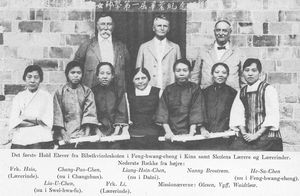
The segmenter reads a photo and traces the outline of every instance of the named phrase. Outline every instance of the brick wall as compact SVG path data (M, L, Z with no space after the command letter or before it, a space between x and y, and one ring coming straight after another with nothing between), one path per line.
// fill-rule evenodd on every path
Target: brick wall
M300 0L254 0L250 1L244 0L208 0L188 4L187 9L188 14L187 23L187 58L194 59L201 48L211 44L214 40L213 30L215 22L220 19L226 19L232 22L233 26L232 39L232 43L238 47L242 48L248 57L255 57L261 59L263 63L263 68L267 75L268 82L275 86L279 93L280 101L281 118L280 127L283 137L285 150L296 151L300 151L300 52Z
M277 88L280 97L281 119L281 129L285 145L285 150L300 151L300 30L300 0L254 0L250 1L244 0L199 0L199 3L189 3L187 7L187 57L194 59L201 47L211 44L214 40L213 29L216 20L223 18L232 21L233 25L232 42L237 46L242 48L248 57L257 57L261 59L269 82ZM22 76L24 69L28 64L37 63L42 66L45 73L44 81L41 86L53 93L59 85L65 82L64 72L63 71L66 64L73 56L79 44L94 34L95 4L81 0L0 0L0 142L7 131L9 113L13 96L23 88Z
M41 85L53 94L59 85L65 83L64 68L68 62L72 59L80 43L90 38L94 32L95 8L95 3L91 2L84 2L84 0L0 0L0 96L0 132L0 141L2 141L7 132L8 120L12 99L16 93L24 88L22 76L25 67L30 64L35 63L41 66L44 71L44 80Z

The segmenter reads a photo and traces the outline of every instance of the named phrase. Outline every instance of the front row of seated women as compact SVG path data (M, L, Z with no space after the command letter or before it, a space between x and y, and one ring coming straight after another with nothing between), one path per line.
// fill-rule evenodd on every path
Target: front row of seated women
M179 149L208 150L261 150L282 151L282 142L279 130L279 106L276 90L267 83L258 79L263 67L258 59L247 59L242 67L243 75L248 84L238 92L226 84L226 80L229 74L229 67L223 63L216 63L211 70L213 84L203 90L196 84L189 81L192 66L187 59L179 59L174 64L173 69L176 81L165 88L163 92L158 88L149 85L151 77L148 71L144 68L137 68L134 73L133 82L134 88L125 93L124 89L118 88L114 81L114 68L110 63L104 62L99 63L96 72L99 84L90 89L82 84L83 69L82 65L75 61L68 63L65 72L67 83L55 92L53 103L51 95L39 88L40 83L43 79L43 72L39 66L34 65L26 67L23 78L27 87L25 91L21 92L14 98L10 124L12 143L11 148L52 148L53 141L64 141L58 145L60 149ZM110 136L130 133L130 140L110 142L88 142L70 143L71 139L94 135L105 136ZM180 142L171 141L175 135L186 135L193 136L200 134L208 139L198 141ZM238 136L209 139L211 133L224 132L230 130L235 130ZM165 136L166 141L162 142L158 141L158 136Z

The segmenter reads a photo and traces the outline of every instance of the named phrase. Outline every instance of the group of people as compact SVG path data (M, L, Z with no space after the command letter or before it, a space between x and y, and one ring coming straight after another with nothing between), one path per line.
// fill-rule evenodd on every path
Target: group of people
M126 80L129 76L124 71L129 62L129 54L125 44L112 38L114 23L111 16L105 14L100 16L97 22L98 33L96 37L81 45L75 55L74 60L68 63L65 69L67 83L57 90L53 98L50 94L38 87L43 80L43 71L38 65L29 65L24 72L23 79L26 83L26 90L21 92L14 98L10 120L10 137L12 141L12 148L51 148L55 146L61 149L176 149L203 150L261 150L282 151L282 142L279 129L279 109L278 96L276 90L266 82L261 79L262 66L259 59L249 58L244 61L241 52L230 44L231 25L227 20L221 20L216 23L214 31L216 40L208 50L201 50L195 65L185 58L181 58L180 47L166 38L170 28L170 22L166 16L160 15L154 18L153 25L154 38L140 46L136 63L136 68L131 79L132 84L127 84ZM70 143L71 139L95 135L101 137L130 134L130 140L107 142L88 142ZM184 142L172 141L173 137L179 135L203 135L206 139L199 141ZM236 136L229 137L209 138L212 133L227 132L234 129ZM158 136L164 136L165 142L158 141Z

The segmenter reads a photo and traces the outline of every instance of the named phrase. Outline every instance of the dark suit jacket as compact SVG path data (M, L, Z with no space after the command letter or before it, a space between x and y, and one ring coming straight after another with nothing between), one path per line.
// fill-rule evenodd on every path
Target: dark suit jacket
M97 38L95 37L89 41L84 43L80 46L75 54L74 60L76 60L83 64L84 66L83 84L91 88L99 83L96 74L96 69L98 64L102 61L101 54ZM129 65L130 57L129 53L127 49L126 45L119 41L114 39L112 39L113 44L114 58L115 75L117 83L120 87L125 87L125 71L126 65Z

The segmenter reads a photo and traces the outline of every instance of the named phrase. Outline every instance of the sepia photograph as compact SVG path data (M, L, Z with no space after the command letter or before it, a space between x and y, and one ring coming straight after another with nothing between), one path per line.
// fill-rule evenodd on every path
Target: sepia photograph
M0 152L2 159L0 165L0 195L156 195L171 194L235 195L242 194L261 195L264 191L274 195L297 195L300 175L300 71L300 0L185 0L167 0L163 1L147 0L0 0Z

